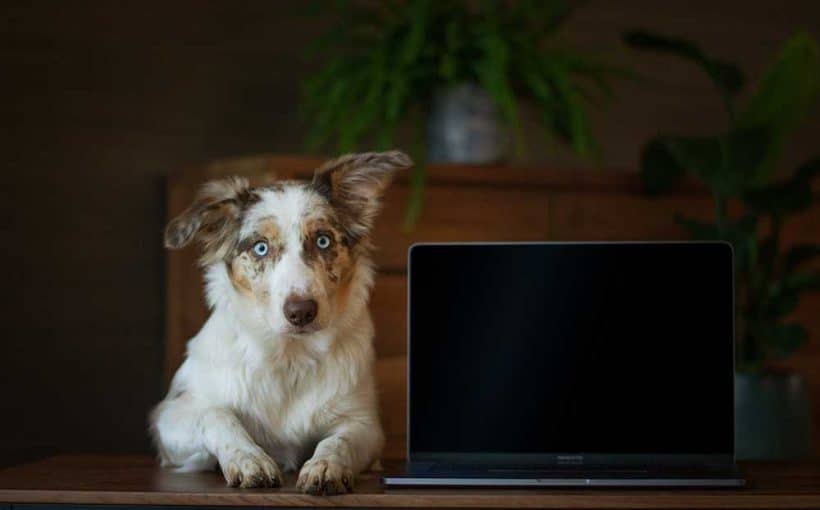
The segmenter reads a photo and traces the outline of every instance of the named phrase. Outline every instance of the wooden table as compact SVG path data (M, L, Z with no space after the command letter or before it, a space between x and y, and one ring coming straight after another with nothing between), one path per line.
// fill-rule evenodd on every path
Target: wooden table
M353 494L328 497L308 496L294 491L294 475L287 476L284 489L246 490L227 488L217 472L185 474L162 470L147 456L85 456L61 456L0 470L0 505L12 510L23 503L53 504L164 505L286 507L432 507L487 508L517 507L538 508L820 508L820 463L781 463L747 464L742 467L751 485L744 489L711 489L657 490L653 489L521 490L385 489L380 485L379 474L363 474Z

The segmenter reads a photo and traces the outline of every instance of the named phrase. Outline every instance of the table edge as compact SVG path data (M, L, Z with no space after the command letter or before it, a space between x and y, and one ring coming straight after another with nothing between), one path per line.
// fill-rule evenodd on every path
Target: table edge
M654 493L641 494L640 489L618 493L596 494L592 491L585 494L546 494L542 492L530 494L498 494L410 493L352 494L327 497L290 493L239 493L104 491L0 489L0 502L10 504L40 503L63 504L103 504L140 506L147 505L220 506L339 507L374 507L405 508L429 506L448 508L502 508L511 506L525 508L770 508L820 508L820 494L773 494L716 492L712 494L701 492L693 494L683 490L661 495Z

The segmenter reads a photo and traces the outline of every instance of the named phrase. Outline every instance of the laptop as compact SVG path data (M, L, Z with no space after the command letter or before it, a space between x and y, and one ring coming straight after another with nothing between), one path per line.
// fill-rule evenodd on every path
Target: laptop
M733 253L730 245L722 242L598 242L590 243L481 243L415 244L408 252L408 459L403 467L382 477L388 487L428 486L535 487L737 487L745 484L734 462L734 326Z

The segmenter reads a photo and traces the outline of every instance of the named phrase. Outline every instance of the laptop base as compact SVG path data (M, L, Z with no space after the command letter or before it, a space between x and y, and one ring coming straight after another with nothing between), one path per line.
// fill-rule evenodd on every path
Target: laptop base
M606 487L703 488L736 488L745 486L746 482L735 467L723 470L629 469L543 469L507 469L466 467L462 469L450 467L438 470L428 465L419 470L409 463L403 472L385 474L382 479L385 486L394 488L409 487L496 487L500 488L549 487L567 488L588 487Z

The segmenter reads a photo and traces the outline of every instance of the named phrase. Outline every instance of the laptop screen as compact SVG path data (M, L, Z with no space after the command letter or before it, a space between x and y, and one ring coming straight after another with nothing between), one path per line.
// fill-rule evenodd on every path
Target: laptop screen
M411 460L430 454L654 454L733 455L733 275L731 246L723 243L545 243L541 244L416 244L410 251L409 333L410 337L409 445Z

